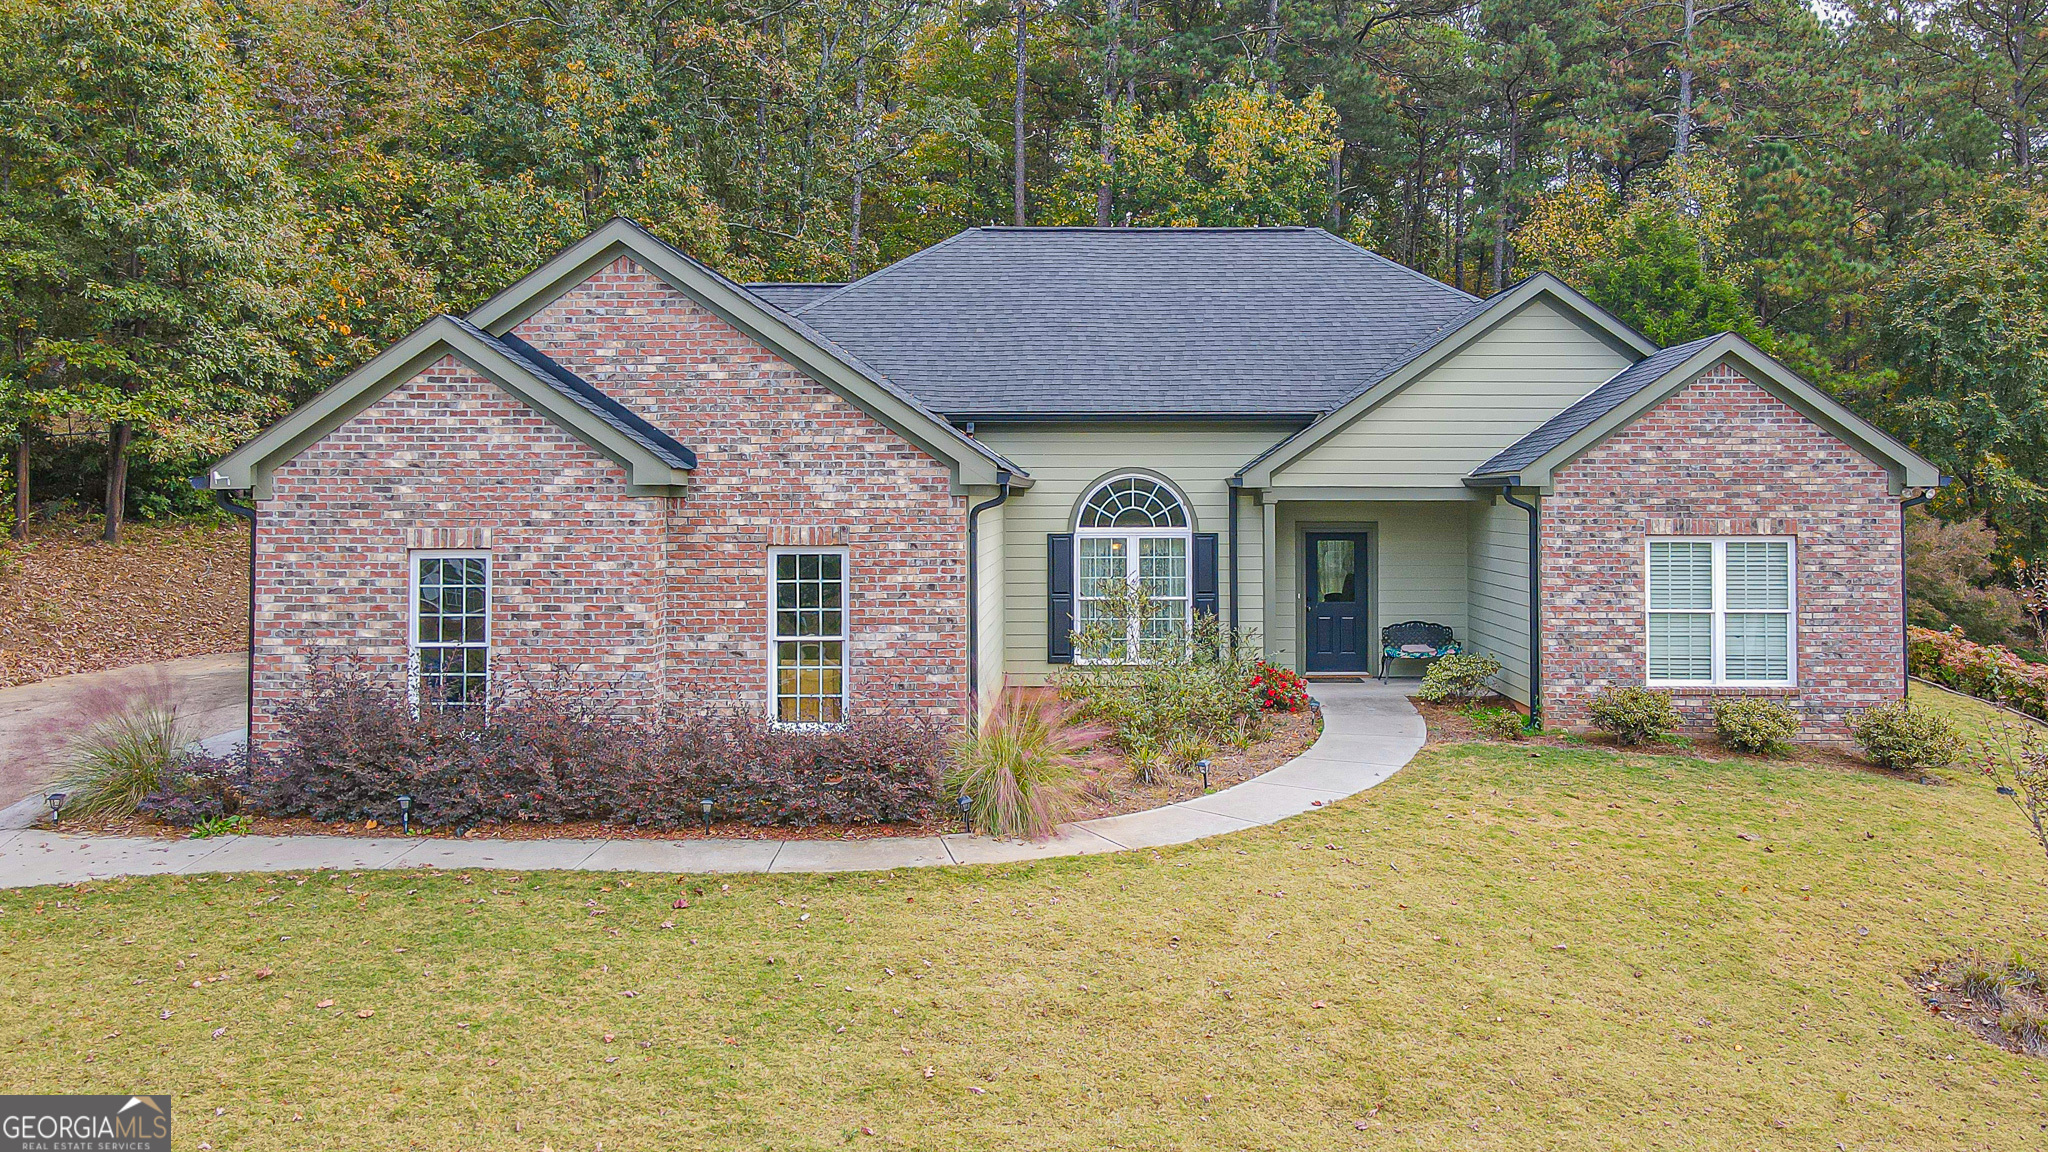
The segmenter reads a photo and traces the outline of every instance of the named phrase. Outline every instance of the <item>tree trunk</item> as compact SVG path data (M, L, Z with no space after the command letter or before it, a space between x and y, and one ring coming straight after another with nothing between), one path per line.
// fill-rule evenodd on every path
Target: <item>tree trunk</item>
M1266 62L1270 64L1276 60L1279 34L1279 14L1280 0L1267 0L1267 15L1263 57ZM1277 87L1277 79L1272 82Z
M1014 223L1019 226L1027 224L1025 161L1025 110L1027 43L1027 17L1025 0L1015 0L1015 87L1013 109L1013 129L1014 163L1013 179Z
M1687 157L1693 132L1692 108L1693 100L1693 49L1696 20L1695 0L1684 0L1682 8L1684 21L1678 73L1679 89L1676 117L1673 160L1682 163Z
M1097 190L1096 223L1098 227L1110 226L1113 207L1113 186L1111 174L1115 159L1115 149L1112 135L1122 32L1118 25L1121 15L1121 0L1107 0L1107 18L1111 26L1111 37L1106 48L1100 102L1102 119L1099 158L1105 172Z
M31 516L30 427L25 423L18 427L13 461L15 481L13 539L24 541L28 538L28 527Z
M864 159L857 146L855 158L856 166L852 181L848 257L848 281L858 280L860 276L860 251L864 197ZM866 76L866 17L863 13L863 41L860 55L857 59L854 110L856 121L856 144L864 143L867 133L865 114L867 81Z
M1501 173L1501 204L1494 240L1491 279L1492 292L1496 293L1505 287L1511 258L1509 236L1514 224L1514 204L1512 186L1518 164L1518 141L1520 125L1518 111L1511 103L1508 118Z
M109 543L117 543L125 509L128 464L126 455L132 436L133 429L130 421L114 421L110 426L106 473L105 520L103 539Z

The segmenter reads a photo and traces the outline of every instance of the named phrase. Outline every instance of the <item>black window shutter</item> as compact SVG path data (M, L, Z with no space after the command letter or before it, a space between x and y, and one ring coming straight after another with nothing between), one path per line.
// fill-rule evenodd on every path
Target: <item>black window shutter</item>
M1213 617L1218 615L1220 603L1219 590L1219 536L1215 533L1196 533L1193 539L1192 579L1193 612Z
M1074 597L1074 535L1068 534L1049 534L1047 538L1047 659L1049 663L1071 663L1073 659Z

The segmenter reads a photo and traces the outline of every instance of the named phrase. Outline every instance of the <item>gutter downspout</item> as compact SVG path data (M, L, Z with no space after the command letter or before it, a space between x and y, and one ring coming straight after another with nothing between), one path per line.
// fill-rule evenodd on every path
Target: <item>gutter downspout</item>
M997 475L999 492L995 497L969 508L967 520L967 600L968 682L970 706L979 716L978 667L978 518L983 511L1004 504L1009 497L1013 474L1007 470L999 470Z
M256 643L255 595L256 591L256 511L253 506L240 505L231 500L224 490L212 489L207 477L201 476L192 479L193 488L212 491L217 504L222 511L249 522L251 538L250 547L249 610L247 650L248 662L246 696L250 719L253 719ZM249 767L254 768L253 740L245 740L245 750Z
M1901 554L1900 571L1901 605L1902 677L1900 699L1904 701L1908 697L1911 679L1910 662L1910 628L1907 598L1908 568L1905 541L1905 525L1907 509L1928 503L1933 495L1933 490L1923 490L1919 495L1907 497L1900 502L1901 524Z
M1536 505L1522 500L1513 494L1513 488L1520 485L1521 476L1514 476L1501 486L1500 493L1504 501L1528 513L1529 589L1529 659L1528 676L1530 687L1530 716L1532 724L1540 730L1542 717L1540 635L1540 527L1539 512Z
M1243 483L1242 476L1233 476L1228 479L1228 532L1229 536L1228 557L1228 579L1230 602L1228 619L1233 641L1239 629L1239 504Z

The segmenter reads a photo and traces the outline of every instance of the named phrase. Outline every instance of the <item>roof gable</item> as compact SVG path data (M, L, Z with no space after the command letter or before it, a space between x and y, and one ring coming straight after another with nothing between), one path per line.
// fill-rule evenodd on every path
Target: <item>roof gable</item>
M961 485L995 485L1007 476L1021 488L1030 482L1023 470L959 431L906 390L795 315L674 248L631 220L616 217L472 311L469 321L488 332L502 335L623 255L769 349L774 354L850 402L937 459L952 465Z
M544 356L493 337L460 319L439 315L214 465L197 486L218 489L252 489L259 498L265 496L275 469L444 356L453 356L622 466L633 486L666 492L683 489L695 464L694 453Z
M1271 486L1276 472L1304 455L1539 299L1553 300L1571 314L1587 322L1627 356L1646 357L1658 350L1652 342L1563 282L1546 273L1539 273L1488 299L1470 304L1384 366L1318 420L1246 465L1239 473L1246 484L1257 487Z
M1350 394L1383 365L1474 303L1465 293L1314 228L990 228L972 228L802 306L799 317L953 420L1089 418L1106 416L1309 420Z
M1498 484L1510 481L1547 490L1554 472L1724 361L1730 363L1739 373L1890 472L1894 489L1938 487L1942 482L1938 469L1892 437L1851 412L1739 335L1725 333L1665 349L1623 371L1563 412L1473 470L1467 483Z

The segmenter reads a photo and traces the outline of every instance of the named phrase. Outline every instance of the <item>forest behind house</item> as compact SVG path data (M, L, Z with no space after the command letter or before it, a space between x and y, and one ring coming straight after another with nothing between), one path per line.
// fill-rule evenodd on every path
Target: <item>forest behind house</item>
M92 511L113 539L123 517L205 512L184 478L434 314L467 310L606 218L624 214L737 280L834 281L860 276L974 225L1317 225L1482 297L1539 270L1557 274L1662 344L1735 329L1922 451L1955 480L1910 522L1914 621L2040 652L2048 617L2048 0L1957 3L1629 0L1073 0L590 0L0 0L0 442L9 453L2 518L23 538L37 519Z

